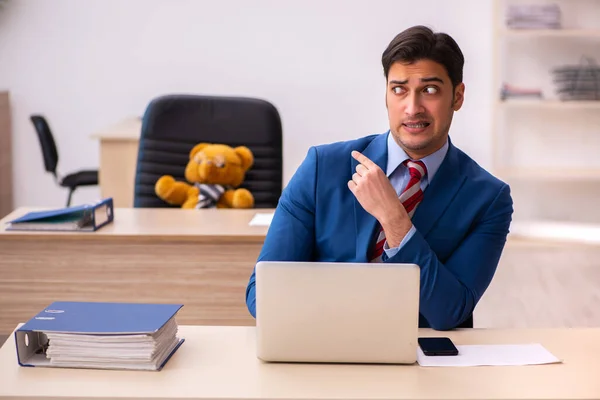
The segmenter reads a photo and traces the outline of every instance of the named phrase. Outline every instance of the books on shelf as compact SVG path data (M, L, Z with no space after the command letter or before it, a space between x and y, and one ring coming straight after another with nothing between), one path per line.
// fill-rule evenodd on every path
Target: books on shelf
M106 198L95 203L80 205L69 207L44 211L30 212L21 217L8 222L6 230L19 231L74 231L93 232L112 222L114 218L113 198Z
M512 4L507 8L506 17L506 24L509 29L558 29L562 28L561 19L561 8L556 4Z
M512 85L504 83L501 89L500 96L501 100L516 99L543 99L544 97L541 89L533 88L525 88Z
M18 363L22 366L136 370L160 370L185 340L178 337L178 327L175 317L182 305L173 304L103 303L99 302L55 302L48 306L15 332L15 338Z
M594 58L584 56L578 65L565 65L552 69L553 81L556 86L556 92L561 100L596 101L600 101L600 66Z

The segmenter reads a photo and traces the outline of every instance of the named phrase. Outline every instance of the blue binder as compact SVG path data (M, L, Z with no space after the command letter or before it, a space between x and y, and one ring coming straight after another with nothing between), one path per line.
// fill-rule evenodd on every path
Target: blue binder
M34 212L30 212L19 218L8 222L7 230L20 231L77 231L92 232L113 221L114 217L113 198L107 198L95 203L75 206L53 210Z
M25 324L15 331L15 337L18 365L32 367L36 366L53 367L46 354L49 345L47 335L53 333L90 336L88 335L108 336L151 335L156 333L174 318L183 305L179 304L116 303L98 302L54 302L39 313ZM172 350L167 353L157 370L161 370L185 339L178 337L178 341ZM106 368L112 368L108 364Z

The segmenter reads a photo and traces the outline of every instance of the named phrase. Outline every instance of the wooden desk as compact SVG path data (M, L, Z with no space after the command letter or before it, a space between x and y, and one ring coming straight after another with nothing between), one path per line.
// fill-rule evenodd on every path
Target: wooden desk
M600 398L600 356L600 329L512 330L490 330L470 329L445 333L457 344L516 344L538 342L565 362L561 364L515 367L482 367L424 368L417 365L396 366L384 365L361 365L265 364L255 357L255 330L251 327L214 327L180 326L180 333L186 341L161 372L110 371L21 367L17 364L14 341L9 339L0 351L0 397L27 400L47 398L58 399L202 399L478 399L547 399ZM426 329L420 331L420 336L432 336L440 333Z
M99 140L100 150L99 181L101 197L112 197L116 207L133 208L134 186L139 140L142 122L140 118L134 117L123 120L115 125L93 134L92 138Z
M94 233L52 232L6 232L4 222L31 210L22 208L8 215L0 224L0 334L8 334L18 322L28 320L51 302L61 300L153 302L169 302L186 304L179 314L179 323L198 325L253 325L255 320L248 313L245 303L245 288L263 243L268 228L247 226L257 210L115 209L115 222Z

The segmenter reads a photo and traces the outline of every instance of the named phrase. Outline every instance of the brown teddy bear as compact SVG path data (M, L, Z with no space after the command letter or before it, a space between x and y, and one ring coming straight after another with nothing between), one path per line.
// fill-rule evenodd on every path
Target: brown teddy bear
M175 180L172 176L166 175L159 178L155 185L155 192L159 198L172 205L178 205L185 209L202 208L252 208L254 204L254 197L247 189L235 189L244 181L246 171L253 165L254 159L252 152L245 146L233 148L223 144L199 143L190 151L189 160L185 170L185 178L189 183Z

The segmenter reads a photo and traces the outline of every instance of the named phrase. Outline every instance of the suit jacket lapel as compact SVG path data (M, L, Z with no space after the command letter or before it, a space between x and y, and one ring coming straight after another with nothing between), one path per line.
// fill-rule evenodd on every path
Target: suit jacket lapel
M443 214L448 206L464 183L465 177L461 175L458 150L450 142L447 154L445 158L433 179L425 190L423 200L418 206L412 219L413 224L422 236L426 236L432 228L436 222Z
M357 261L367 261L369 252L369 247L373 242L377 220L363 209L359 202L354 198L354 207L356 234L356 255ZM377 136L371 142L361 153L370 159L380 167L385 173L387 166L387 134L382 134ZM350 176L356 171L357 162L349 153L351 171ZM349 195L354 196L351 192Z

